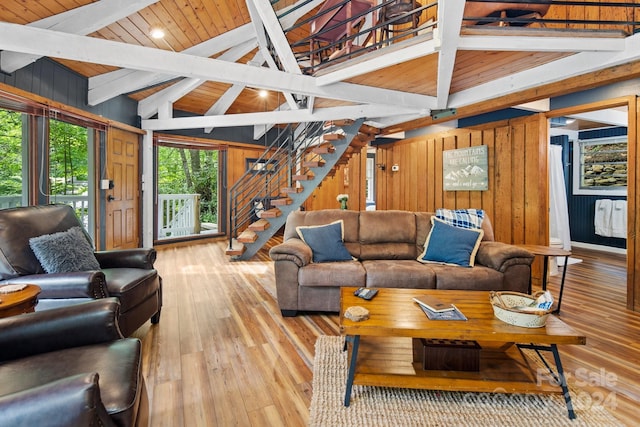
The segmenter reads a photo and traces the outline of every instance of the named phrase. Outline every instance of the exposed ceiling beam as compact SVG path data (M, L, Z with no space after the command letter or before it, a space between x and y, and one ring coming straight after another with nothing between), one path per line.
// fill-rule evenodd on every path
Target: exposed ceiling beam
M625 49L620 52L585 52L579 53L498 79L455 93L450 96L449 108L459 108L463 106L470 105L555 82L607 68L640 60L640 33L625 38Z
M109 25L159 1L160 0L103 0L83 6L27 24L29 26L82 35L87 35ZM7 73L11 73L32 63L42 56L36 55L29 55L17 52L5 51L0 57L0 69Z
M158 112L158 105L168 102L172 104L179 99L205 82L203 79L187 78L148 97L142 100L138 104L138 114L143 118L148 118ZM241 58L256 47L256 41L253 39L238 45L228 50L217 58L220 60L234 62Z
M441 109L446 107L452 80L458 45L460 37L459 33L464 11L465 2L461 1L454 2L442 2L438 7L438 17L439 25L434 30L435 37L440 39L440 50L438 59L437 80L436 96L437 102L436 108ZM447 25L440 25L446 21Z
M359 103L384 103L394 106L420 110L433 108L433 98L422 95L345 83L340 83L318 88L312 76L298 75L275 70L179 53L82 36L73 35L8 23L0 22L0 49L11 50L60 58L141 70L150 72L197 78L234 84L246 84L259 88Z
M150 86L168 81L179 76L165 73L153 73L146 71L128 69L118 70L89 78L89 86L88 101L89 105L96 105L119 95L135 91ZM255 41L255 34L251 24L246 24L184 50L181 53L204 57L208 57L253 39Z
M364 117L383 117L387 115L410 114L411 110L383 105L358 105L315 109L313 113L306 109L291 111L274 111L258 113L231 114L222 116L207 116L185 117L169 119L150 119L142 121L142 129L157 131L162 130L172 130L202 128L210 126L215 127L236 127L240 126L266 124L290 123L335 120L351 118L356 119Z
M258 12L255 5L252 0L247 0L247 5L257 39L260 51L269 68L274 69L279 69L274 59L271 55L266 36L265 29L265 25L262 17ZM300 74L300 69L295 60L287 43L286 48L292 57L292 61L287 61L283 64L285 67L285 71ZM291 109L298 109L297 104L291 93L285 92L284 96ZM286 52L282 52L282 57L287 57ZM293 69L291 71L292 63L295 64ZM281 28L279 33L282 33ZM275 17L272 12L273 17Z

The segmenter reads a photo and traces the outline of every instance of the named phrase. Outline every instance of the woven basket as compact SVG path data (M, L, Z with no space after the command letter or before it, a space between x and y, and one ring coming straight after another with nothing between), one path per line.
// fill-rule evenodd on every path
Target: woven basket
M496 317L506 323L520 327L535 328L544 327L548 316L552 311L552 309L534 312L528 311L524 311L515 307L527 306L534 302L544 292L538 292L533 295L515 292L502 292L490 291L490 300Z

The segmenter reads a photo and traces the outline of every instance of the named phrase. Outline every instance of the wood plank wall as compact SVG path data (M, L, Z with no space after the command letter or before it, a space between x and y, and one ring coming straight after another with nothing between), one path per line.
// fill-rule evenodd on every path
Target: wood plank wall
M376 203L378 209L394 209L432 212L439 208L480 208L485 210L492 222L496 239L508 243L546 244L548 237L548 196L546 180L540 180L540 176L547 176L546 127L546 118L540 114L525 118L515 119L473 129L458 129L436 135L421 136L387 146L378 146L376 162L385 164L385 171L377 171ZM443 191L442 151L481 145L487 145L489 155L489 189L485 191ZM400 167L398 173L391 170L393 165Z
M366 206L365 182L366 178L366 166L367 148L363 147L359 152L354 153L349 160L348 164L337 168L336 173L331 177L327 177L315 191L311 195L303 205L305 210L336 209L341 207L336 198L338 194L349 194L348 209L353 210L365 210Z
M618 0L602 0L593 5L562 5L552 4L548 11L544 17L545 19L572 20L607 21L638 21L640 17L640 9L631 7L620 7L606 6L606 3L625 3ZM606 24L563 24L547 23L545 28L581 28L595 30L608 30L623 31L628 34L632 34L634 30L632 26L628 25L627 26ZM628 3L635 3L632 1L625 1Z

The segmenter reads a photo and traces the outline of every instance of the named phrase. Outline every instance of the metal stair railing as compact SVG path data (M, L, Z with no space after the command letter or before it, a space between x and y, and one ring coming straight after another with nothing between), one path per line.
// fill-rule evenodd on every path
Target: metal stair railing
M319 122L305 123L285 129L265 151L257 162L262 162L257 174L246 173L229 191L230 209L229 247L226 252L236 259L249 259L272 237L285 222L289 213L299 208L335 166L359 131L363 118L347 124L339 125ZM255 235L248 236L250 240L238 245L237 250L233 248L234 241L239 235L240 231L250 226L268 206L269 201L278 199L278 206L263 216L268 226L264 228L256 228ZM330 144L334 148L326 153L318 154L311 151L314 147L324 143ZM337 141L325 141L322 135L339 133L343 136ZM281 190L285 187L291 189L281 195ZM293 181L302 181L299 186Z
M233 245L233 239L237 237L240 230L245 228L258 217L260 212L269 207L269 201L280 197L281 188L292 186L292 171L297 167L300 160L300 153L317 141L323 130L323 122L314 122L299 125L295 128L291 125L278 132L277 136L254 163L258 167L254 170L247 170L229 190L230 220L229 235L231 249Z

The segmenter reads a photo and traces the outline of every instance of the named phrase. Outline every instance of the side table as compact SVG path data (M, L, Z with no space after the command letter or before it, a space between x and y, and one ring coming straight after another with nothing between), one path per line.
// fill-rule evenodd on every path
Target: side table
M33 312L38 301L38 296L41 290L38 286L29 284L24 289L17 291L6 293L0 293L0 318L3 318L25 313ZM15 286L13 285L7 285L3 286L0 286L0 291L7 286Z
M550 246L538 245L518 244L517 246L530 252L537 256L543 256L543 268L542 289L546 291L547 283L548 261L550 256L565 256L565 261L561 281L557 308L553 313L558 314L560 310L563 291L566 274L566 270L568 265L568 259L572 252ZM531 283L528 290L531 294Z

